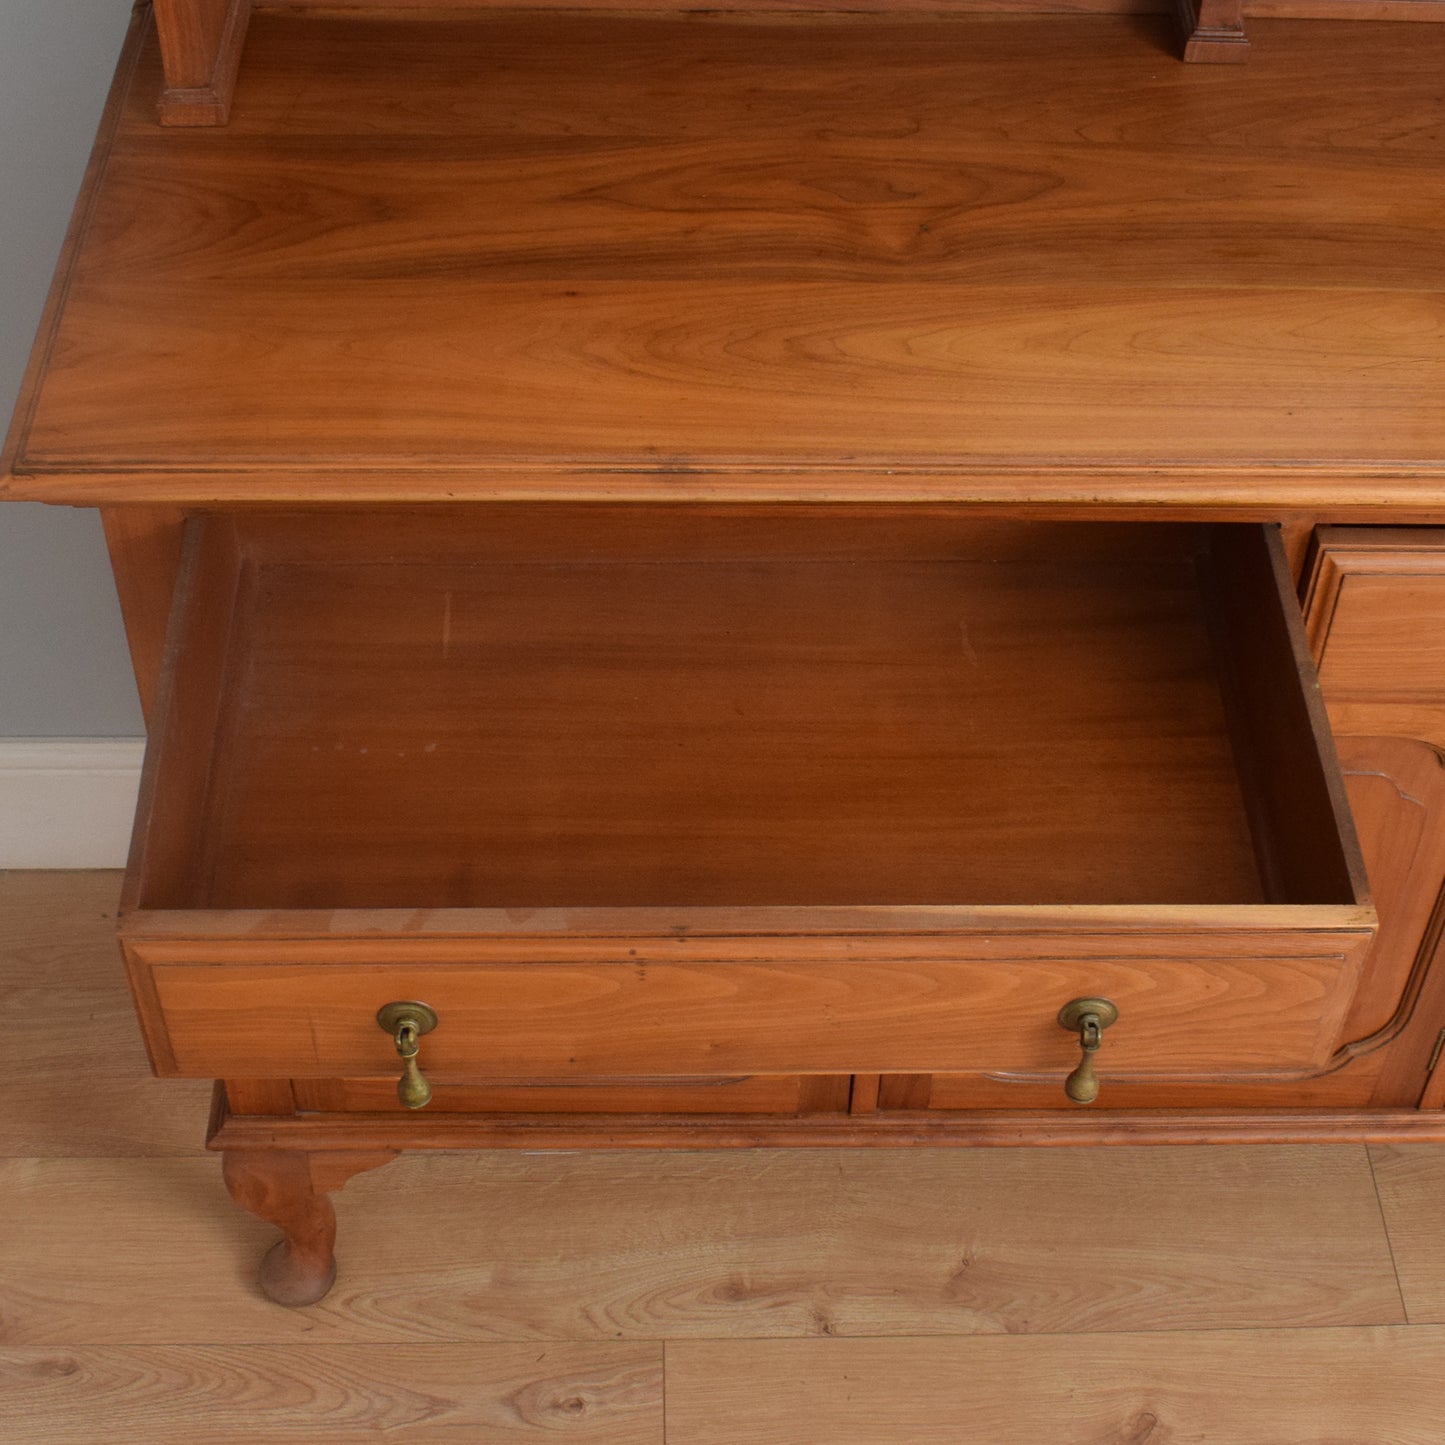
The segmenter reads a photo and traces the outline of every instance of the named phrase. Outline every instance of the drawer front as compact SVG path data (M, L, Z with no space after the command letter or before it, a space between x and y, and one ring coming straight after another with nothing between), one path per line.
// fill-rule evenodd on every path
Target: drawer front
M396 1064L391 1042L375 1021L376 1010L392 1000L419 999L437 1010L440 1025L422 1041L422 1066L439 1076L579 1080L599 1077L988 1070L1068 1070L1078 1045L1056 1020L1059 1008L1073 998L1103 994L1117 1004L1121 1017L1106 1039L1111 1070L1191 1074L1315 1067L1327 1060L1354 990L1369 931L1233 936L1228 958L1199 956L1194 939L1087 937L1059 939L948 940L908 957L764 959L678 958L662 945L635 957L519 963L307 961L299 945L290 961L264 964L205 963L174 956L185 947L131 944L131 960L158 1072L184 1076L323 1078L390 1075ZM361 952L385 953L380 942Z
M1445 528L1321 528L1304 601L1308 631L1325 697L1332 710L1346 703L1445 705Z

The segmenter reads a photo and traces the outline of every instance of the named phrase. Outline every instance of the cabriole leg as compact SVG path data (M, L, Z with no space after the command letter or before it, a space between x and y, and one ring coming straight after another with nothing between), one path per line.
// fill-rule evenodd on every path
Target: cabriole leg
M357 1173L378 1167L396 1157L395 1152L347 1153L288 1151L227 1150L223 1155L223 1176L230 1195L241 1207L282 1229L283 1236L262 1259L258 1282L263 1293L275 1302L293 1308L315 1303L328 1293L336 1276L334 1249L337 1220L329 1194Z

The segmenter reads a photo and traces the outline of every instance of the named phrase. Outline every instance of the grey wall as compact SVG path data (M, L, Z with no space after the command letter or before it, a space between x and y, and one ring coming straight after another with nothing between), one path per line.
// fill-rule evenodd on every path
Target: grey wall
M130 13L130 0L0 0L0 417L9 417ZM132 736L143 730L98 517L91 511L8 503L0 506L0 737Z

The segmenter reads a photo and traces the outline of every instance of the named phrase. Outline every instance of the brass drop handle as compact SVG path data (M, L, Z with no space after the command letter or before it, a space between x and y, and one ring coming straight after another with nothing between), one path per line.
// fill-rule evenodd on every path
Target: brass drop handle
M1062 1028L1078 1034L1082 1053L1081 1061L1065 1080L1065 1093L1070 1100L1081 1105L1091 1104L1097 1098L1100 1085L1093 1058L1101 1046L1102 1032L1118 1020L1118 1008L1111 1000L1095 997L1086 997L1070 1001L1059 1011L1058 1022Z
M429 1005L413 1001L396 1001L384 1005L377 1013L377 1024L393 1037L397 1052L402 1061L402 1073L397 1085L397 1096L404 1107L415 1110L425 1107L432 1099L432 1091L418 1064L420 1037L438 1027L438 1015Z

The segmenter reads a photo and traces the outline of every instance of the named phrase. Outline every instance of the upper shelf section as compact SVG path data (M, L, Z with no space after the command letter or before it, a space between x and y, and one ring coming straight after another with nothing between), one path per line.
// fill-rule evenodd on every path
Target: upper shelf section
M1353 25L1347 47L1325 26L1261 23L1250 67L1177 67L1164 56L1165 23L1116 17L672 17L415 12L256 12L231 120L225 129L160 129L153 118L161 64L154 33L141 34L124 64L5 459L12 495L82 503L517 498L938 498L1066 505L1445 508L1445 248L1439 244L1441 27Z

